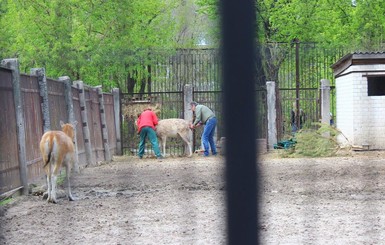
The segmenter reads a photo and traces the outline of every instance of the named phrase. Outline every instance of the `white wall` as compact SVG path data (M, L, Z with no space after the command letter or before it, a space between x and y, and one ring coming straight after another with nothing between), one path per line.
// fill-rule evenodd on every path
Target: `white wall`
M367 85L367 77L364 75L385 75L385 72L379 72L385 70L385 65L356 65L348 68L343 74L347 74L336 79L336 100L337 102L336 107L337 111L336 120L337 122L336 127L348 138L349 142L347 142L342 136L338 137L341 144L348 144L360 146L364 144L369 144L371 149L385 149L385 96L368 96ZM365 71L361 73L354 73L354 71Z
M343 145L351 144L353 143L346 141L345 137L350 141L352 141L354 136L353 131L353 79L352 74L348 74L350 75L342 76L336 79L336 127L344 134L338 138L339 142Z

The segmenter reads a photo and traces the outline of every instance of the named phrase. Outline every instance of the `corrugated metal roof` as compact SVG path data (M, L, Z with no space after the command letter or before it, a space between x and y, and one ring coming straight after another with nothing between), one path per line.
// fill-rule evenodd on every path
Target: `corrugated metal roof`
M344 56L330 67L333 69L334 75L334 76L338 76L340 74L352 65L357 65L378 64L385 64L385 51L378 51L374 52L370 51L371 52L365 51L357 51L348 54Z
M377 52L369 51L358 51L351 53L354 54L385 54L385 51L375 51Z

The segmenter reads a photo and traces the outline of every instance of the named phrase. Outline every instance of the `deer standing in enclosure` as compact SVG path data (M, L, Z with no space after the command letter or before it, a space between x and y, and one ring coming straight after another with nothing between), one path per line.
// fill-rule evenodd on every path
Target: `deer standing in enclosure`
M47 202L57 203L56 196L56 187L57 177L63 164L66 168L67 192L67 196L70 201L73 201L74 199L71 193L70 180L69 181L71 166L74 161L74 140L75 132L74 128L77 126L77 121L71 124L69 123L65 124L60 120L62 131L48 131L44 133L40 142L40 149L43 160L44 166L43 166L47 176L47 195L48 193Z
M174 138L179 136L185 143L187 147L189 152L188 156L191 157L192 155L192 141L190 135L191 129L189 128L189 124L190 124L187 120L181 119L173 118L171 119L164 119L159 121L157 126L156 127L156 131L157 135L160 140L162 145L163 155L165 155L166 151L166 145L167 137L169 137Z

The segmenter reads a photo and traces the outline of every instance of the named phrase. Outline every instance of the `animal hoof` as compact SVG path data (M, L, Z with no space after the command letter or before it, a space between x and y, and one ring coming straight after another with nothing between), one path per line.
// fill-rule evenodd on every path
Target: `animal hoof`
M53 199L48 199L48 201L47 199L48 203L58 204L57 203L57 201Z

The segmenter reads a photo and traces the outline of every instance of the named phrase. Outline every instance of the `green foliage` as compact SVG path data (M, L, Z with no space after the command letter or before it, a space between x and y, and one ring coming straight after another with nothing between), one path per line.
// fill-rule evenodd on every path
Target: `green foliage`
M350 0L337 0L333 1L327 0L312 1L308 0L262 0L256 2L256 10L258 33L258 38L260 43L276 42L289 42L295 39L305 42L316 42L321 43L326 47L333 47L348 46L354 49L377 49L381 47L383 42L383 35L385 28L385 17L384 12L385 6L385 2L380 0L364 1L357 1L357 6L353 7ZM219 19L218 3L220 2L216 0L198 0L199 9L213 18Z
M118 86L124 84L131 70L139 70L139 74L143 74L146 62L141 54L155 48L174 48L176 43L172 41L176 35L175 22L172 15L179 1L175 0L156 1L152 0L138 0L110 1L98 0L94 1L72 0L36 0L14 1L3 1L0 7L1 16L0 27L3 31L0 40L0 55L5 58L19 57L22 72L29 73L30 68L39 67L45 67L48 77L70 76L72 80L83 80L92 85Z
M184 1L172 0L114 0L110 1L100 0L87 1L81 0L2 0L0 4L0 27L2 31L0 38L0 58L19 58L22 72L29 74L30 68L45 67L48 76L54 78L65 75L70 76L72 80L82 80L91 85L102 85L106 87L126 87L129 79L133 79L138 83L143 83L148 76L148 66L157 61L150 59L149 53L159 49L172 52L177 48L195 48L201 39L217 47L219 39L219 13L217 0L188 0ZM351 50L383 50L383 34L385 30L385 1L378 0L366 1L357 1L357 7L352 7L350 0L321 0L317 1L303 0L264 0L256 2L256 25L259 43L289 43L295 39L304 42L318 42L325 48L347 47ZM288 52L273 46L263 51L265 74L268 79L275 80L279 67L283 64Z
M329 125L325 124L317 123L313 123L313 125L317 129L303 129L296 133L295 138L297 142L295 148L291 149L288 153L288 157L327 157L334 156L339 148L336 138L340 133L337 129Z
M219 14L218 7L218 1L216 0L197 0L197 4L200 8L199 9L200 12L207 14L210 18L217 19Z
M0 206L3 206L13 201L14 200L10 197L6 198L5 198L1 200L0 201Z
M60 186L64 184L62 183L64 183L66 179L66 175L65 171L63 171L58 175L57 180L57 185Z

